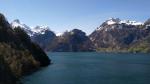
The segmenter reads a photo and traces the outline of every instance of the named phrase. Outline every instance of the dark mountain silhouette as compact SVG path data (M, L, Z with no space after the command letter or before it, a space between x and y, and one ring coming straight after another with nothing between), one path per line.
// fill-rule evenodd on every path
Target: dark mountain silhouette
M62 35L57 37L54 41L54 42L48 45L48 49L49 51L60 52L74 52L89 51L93 51L93 45L91 41L88 37L89 36L86 36L85 32L82 31L78 29L73 29L73 30L69 32L67 31Z
M37 45L32 42L31 43L30 37L19 27L17 27L14 29L13 30L11 26L6 19L3 14L0 14L0 73L2 73L0 76L0 84L16 84L16 80L18 80L18 78L22 76L30 73L38 69L42 66L46 66L50 64L51 61L42 49Z

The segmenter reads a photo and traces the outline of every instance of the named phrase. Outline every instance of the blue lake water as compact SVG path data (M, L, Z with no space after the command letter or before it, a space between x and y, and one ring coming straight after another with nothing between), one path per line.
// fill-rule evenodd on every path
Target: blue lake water
M38 71L29 76L27 76L22 79L22 82L25 84L150 84L150 54L139 54L111 53L104 53L88 52L84 53L62 52L57 52L55 53L48 53L48 55L52 60L53 64Z

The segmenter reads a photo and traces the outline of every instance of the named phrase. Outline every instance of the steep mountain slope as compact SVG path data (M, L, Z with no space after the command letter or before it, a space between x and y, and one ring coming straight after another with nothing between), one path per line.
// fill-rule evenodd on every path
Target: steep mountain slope
M58 38L54 40L54 42L48 45L48 49L49 51L66 52L72 52L87 51L93 51L93 45L92 43L86 34L82 31L77 29L73 29L73 30L69 32L66 32L62 35L57 37Z
M21 76L28 74L36 70L40 67L49 65L51 61L50 60L43 50L37 45L31 42L30 38L22 29L18 27L14 29L11 28L11 26L5 18L4 15L0 14L0 63L0 71L3 71L1 73L3 73L5 75L4 78L3 77L3 75L0 75L0 83L3 84L15 84L16 80ZM5 80L2 79L4 79L5 78Z
M149 35L142 39L136 42L131 44L128 50L130 52L136 52L149 53L150 51L150 33ZM150 31L150 19L149 19L144 23L146 25L144 25L148 31Z
M31 38L33 42L39 44L37 45L41 45L40 46L43 50L47 51L47 45L51 43L56 37L55 33L50 30L49 27L36 26L33 30L34 32L33 36L31 36Z
M31 28L28 26L24 24L20 23L20 21L18 20L14 20L11 24L11 25L13 28L14 29L17 27L19 27L25 31L30 37L32 41L33 42L39 45L40 45L41 48L46 51L46 46L52 42L56 37L55 33L53 31L52 32L48 26L37 26L33 28Z
M149 53L150 51L150 34L148 37L143 39L139 41L138 41L130 46L128 50L129 52L133 52L138 53L138 52L143 53Z
M117 18L117 19L112 18L106 21L96 30L89 36L92 41L93 42L96 49L100 51L115 51L126 50L129 46L131 44L142 39L147 37L149 35L150 31L148 27L145 27L145 25L143 23L134 21L121 21L121 20Z
M0 58L0 76L1 74L0 79L0 84L16 84L18 80L11 72L9 67L8 66L5 62L3 57L1 55Z
M15 20L11 23L12 28L15 29L13 28L19 27L25 31L29 36L32 36L34 32L32 31L30 27L25 24L21 24L19 20L17 19Z

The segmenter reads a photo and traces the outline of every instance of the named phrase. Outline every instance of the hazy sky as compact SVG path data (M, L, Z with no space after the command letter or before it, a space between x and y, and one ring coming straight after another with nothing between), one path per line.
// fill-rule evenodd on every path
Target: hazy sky
M98 27L102 22L111 17L116 17L123 19L128 19L140 21L144 21L149 18L150 18L150 8L149 3L150 5L150 0L0 0L0 12L4 14L10 22L14 20L15 19L19 19L21 22L33 27L37 25L48 25L51 29L52 30L56 32L56 33L65 31L66 30L70 30L76 28L81 29L89 34L90 33Z

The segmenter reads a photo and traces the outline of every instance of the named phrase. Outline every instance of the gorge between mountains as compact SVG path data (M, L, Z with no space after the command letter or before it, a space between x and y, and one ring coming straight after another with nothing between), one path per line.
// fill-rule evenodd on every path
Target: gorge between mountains
M74 29L70 31L67 31L62 34L58 36L51 30L46 26L36 26L35 28L31 28L25 24L21 24L19 20L14 20L13 22L9 23L3 14L0 14L0 75L0 84L21 84L19 81L20 78L26 75L28 75L38 70L42 67L48 66L48 65L52 63L50 58L49 58L45 52L120 52L127 53L125 52L136 53L150 53L150 19L149 19L143 23L127 20L123 21L117 18L112 18L103 22L98 28L89 35L87 37L86 33L79 29Z

